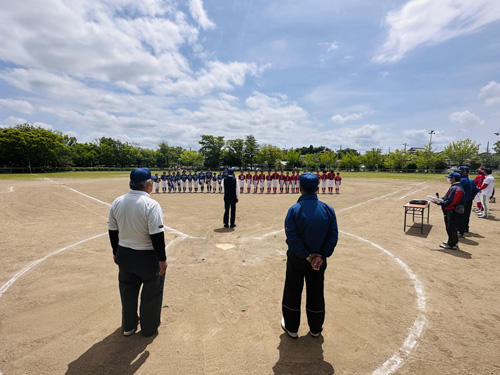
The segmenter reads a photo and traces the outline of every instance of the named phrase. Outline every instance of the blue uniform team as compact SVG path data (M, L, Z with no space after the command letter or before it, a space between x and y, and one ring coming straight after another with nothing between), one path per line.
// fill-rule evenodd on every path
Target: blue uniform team
M186 171L186 170L174 172L165 172L160 176L157 175L153 176L153 180L157 186L156 193L159 193L159 187L161 183L162 193L189 192L197 193L199 191L204 194L206 188L207 193L211 192L214 193L218 192L222 194L223 188L222 180L227 176L227 169L220 173L212 172L209 167L205 173L202 169L200 172Z

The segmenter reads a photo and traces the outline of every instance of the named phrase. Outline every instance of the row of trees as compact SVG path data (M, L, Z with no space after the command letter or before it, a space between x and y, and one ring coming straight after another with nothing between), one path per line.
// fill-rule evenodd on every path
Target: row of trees
M500 141L495 144L493 153L479 154L479 144L469 139L451 143L441 152L437 152L430 143L423 149L412 154L404 150L396 150L383 155L381 149L373 149L362 155L355 149L346 149L336 152L324 146L316 147L312 146L285 150L269 144L259 144L253 135L249 135L242 139L225 140L223 136L201 135L199 150L186 149L163 142L154 150L143 148L135 144L124 143L119 140L103 137L89 143L79 143L75 137L70 137L59 132L45 129L27 124L23 124L10 128L0 129L0 166L7 168L48 169L76 167L86 168L95 167L129 168L135 166L146 166L162 169L167 169L176 166L217 169L222 166L246 167L255 166L283 169L305 168L311 170L325 169L376 170L444 170L450 166L467 164L476 167L483 164L492 167L498 166L500 159Z

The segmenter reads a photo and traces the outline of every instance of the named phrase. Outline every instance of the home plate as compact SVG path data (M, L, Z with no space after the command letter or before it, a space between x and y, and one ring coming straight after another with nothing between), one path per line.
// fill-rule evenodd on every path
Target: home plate
M233 244L216 244L216 247L221 249L224 250L228 250L235 247L235 245Z

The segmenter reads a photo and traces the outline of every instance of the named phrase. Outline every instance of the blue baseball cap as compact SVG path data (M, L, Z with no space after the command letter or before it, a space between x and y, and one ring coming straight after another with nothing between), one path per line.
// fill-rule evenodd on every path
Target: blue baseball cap
M306 172L300 175L300 177L299 182L301 187L308 189L317 187L319 184L319 180L317 175L310 172Z
M234 174L234 169L233 168L229 168L228 170L228 174Z
M130 174L130 181L137 182L143 181L146 180L151 179L151 173L149 169L147 168L137 168L133 170L132 170Z
M465 166L461 166L459 167L454 171L457 172L462 172L464 171L468 173L469 171L469 167Z
M453 178L458 181L461 179L461 175L460 174L455 172L451 172L450 174L445 176L445 177L449 178Z

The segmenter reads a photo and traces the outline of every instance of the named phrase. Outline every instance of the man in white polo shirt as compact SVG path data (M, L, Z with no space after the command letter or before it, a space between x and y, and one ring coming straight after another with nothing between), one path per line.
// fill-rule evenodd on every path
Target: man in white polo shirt
M119 266L119 287L122 305L122 326L124 336L130 336L136 332L139 319L137 314L139 293L142 285L141 302L139 309L141 330L142 335L147 337L156 334L161 320L161 314L164 282L167 265L165 249L163 218L163 213L159 203L148 196L153 191L153 183L149 169L145 168L136 168L131 173L128 193L115 199L109 213L108 229L115 263Z

